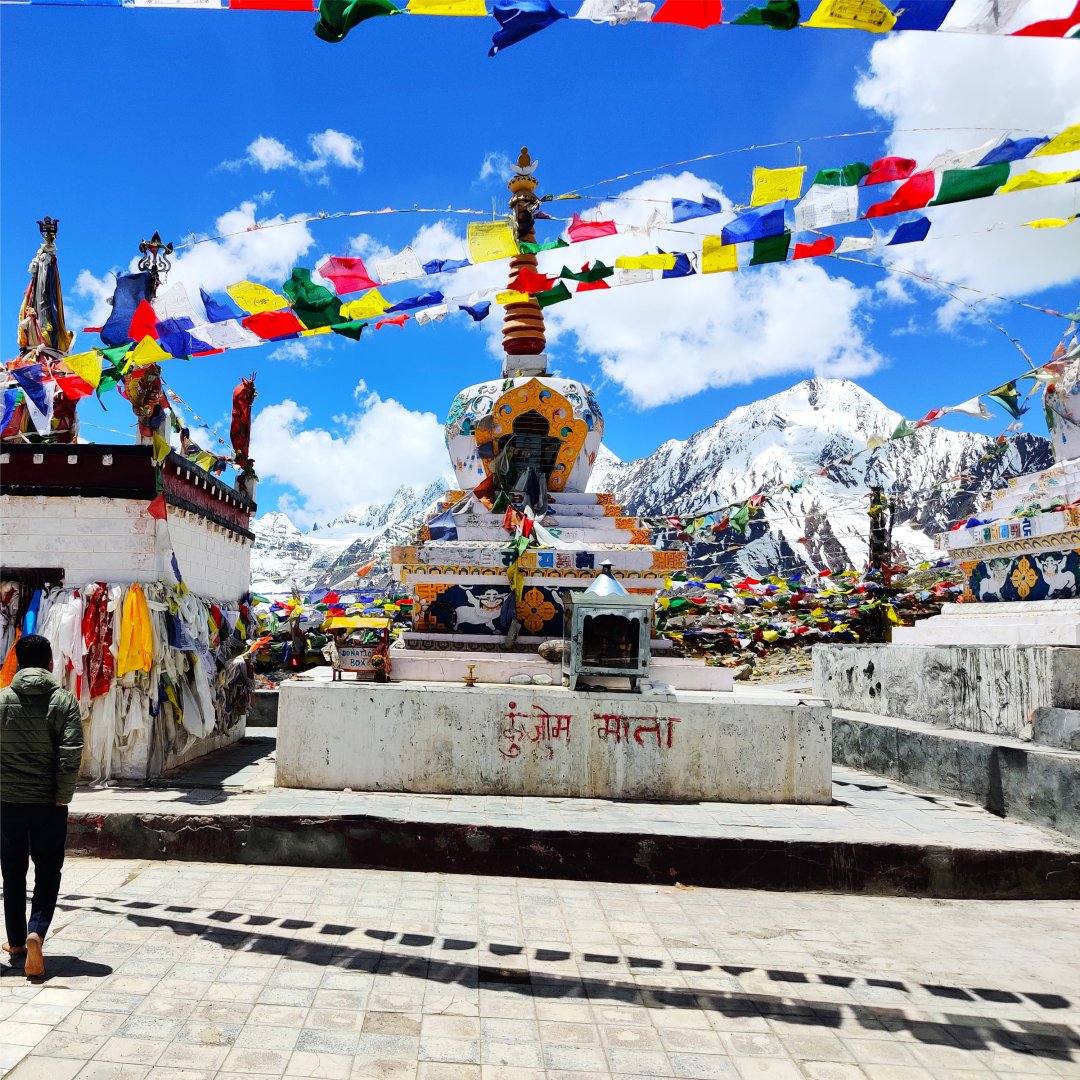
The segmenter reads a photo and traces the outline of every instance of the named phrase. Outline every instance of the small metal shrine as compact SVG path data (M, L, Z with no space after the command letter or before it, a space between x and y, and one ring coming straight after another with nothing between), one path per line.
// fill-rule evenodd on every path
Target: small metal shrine
M564 670L570 689L576 689L580 678L592 676L625 676L629 681L631 691L638 691L638 679L648 677L650 658L650 642L653 606L653 595L631 595L613 575L611 562L604 561L601 573L587 590L567 593L564 637L568 639L568 646L564 650Z

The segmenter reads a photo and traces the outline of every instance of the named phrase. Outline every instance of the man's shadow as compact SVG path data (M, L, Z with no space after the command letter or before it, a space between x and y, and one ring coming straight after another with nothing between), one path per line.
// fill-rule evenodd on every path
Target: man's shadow
M25 976L22 963L14 964L9 962L0 968L0 979L16 978L23 979L29 985L43 985L53 980L78 977L103 978L113 974L113 968L107 965L88 961L74 956L51 954L46 954L46 971L44 976L32 978Z

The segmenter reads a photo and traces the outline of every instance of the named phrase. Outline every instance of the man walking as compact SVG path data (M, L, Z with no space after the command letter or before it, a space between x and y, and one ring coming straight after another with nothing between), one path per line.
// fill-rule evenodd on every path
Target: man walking
M67 807L73 796L79 773L84 734L75 696L61 688L52 675L52 651L48 639L32 634L23 637L14 645L19 668L10 686L0 691L0 868L2 872L7 942L3 948L14 958L23 958L26 977L44 975L42 947L58 899L67 830ZM35 878L29 923L26 916L26 877L30 857L34 862Z

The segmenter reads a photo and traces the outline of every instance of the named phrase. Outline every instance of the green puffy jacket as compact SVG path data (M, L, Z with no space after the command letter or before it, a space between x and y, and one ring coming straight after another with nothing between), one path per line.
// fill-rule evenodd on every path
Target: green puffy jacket
M0 691L0 801L23 804L70 804L77 783L83 745L83 732L78 704L73 695L62 689L47 669L26 668L18 670L9 687Z

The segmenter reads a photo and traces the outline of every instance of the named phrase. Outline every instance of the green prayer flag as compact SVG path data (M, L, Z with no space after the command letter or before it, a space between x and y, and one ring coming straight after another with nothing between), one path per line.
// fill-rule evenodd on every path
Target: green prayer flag
M745 533L749 523L750 517L750 508L748 504L743 504L730 514L728 520L729 527L740 533Z
M800 19L799 5L793 0L769 0L764 8L750 8L733 21L737 24L767 26L776 30L790 30L798 24Z
M671 598L668 608L669 612L676 612L689 606L689 601L686 599L681 597Z
M1019 405L1019 393L1015 381L1011 381L987 392L984 396L992 399L1004 408L1014 419L1018 419L1027 410Z
M866 163L856 162L837 168L819 170L813 180L813 185L832 186L856 186L864 176L869 175L870 169Z
M755 240L753 244L753 255L750 261L751 266L786 260L791 238L791 233L786 231L778 235Z
M546 251L570 246L568 242L558 237L553 240L547 241L543 243L529 242L519 242L519 248L522 253L530 253L535 254Z
M991 195L1008 180L1010 169L1008 161L984 166L966 169L948 169L943 172L938 193L929 205L938 205L985 197Z
M344 336L353 340L360 340L362 331L368 322L361 320L352 320L342 323L335 323L331 324L331 330L335 333Z
M916 428L910 424L906 419L902 419L890 437L890 440L896 440L910 436L916 433Z
M596 260L592 265L581 271L575 272L564 266L559 274L559 278L566 278L583 283L593 283L614 275L614 268L604 265L601 260Z
M340 321L341 300L327 288L312 282L311 271L305 268L297 267L293 269L291 278L283 284L283 291L288 298L297 317L308 330L332 325Z
M123 366L120 362L127 353L132 347L129 342L124 344L100 350L102 354L109 363L118 368Z
M399 9L389 0L320 0L319 9L319 18L314 27L315 34L327 42L341 42L350 30L364 21L373 17L400 13Z
M534 298L541 309L542 308L564 301L570 300L572 295L564 282L560 281L552 288L535 294Z

